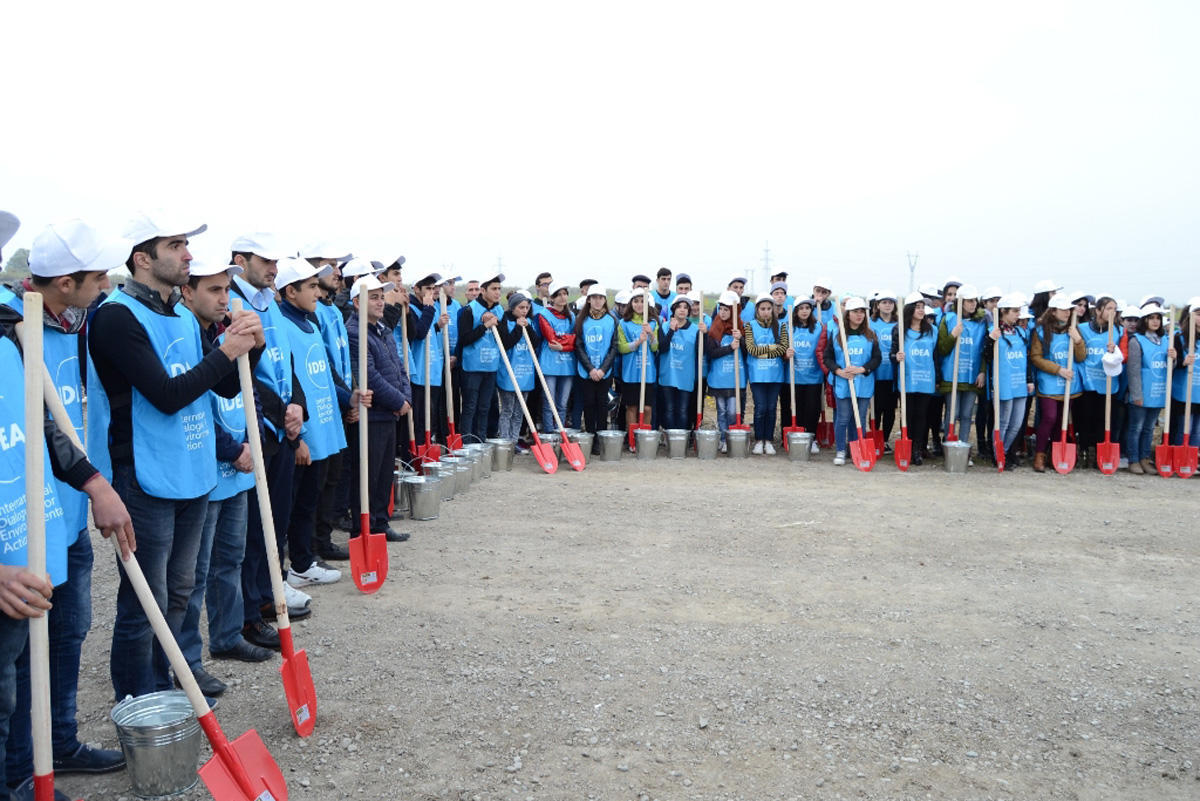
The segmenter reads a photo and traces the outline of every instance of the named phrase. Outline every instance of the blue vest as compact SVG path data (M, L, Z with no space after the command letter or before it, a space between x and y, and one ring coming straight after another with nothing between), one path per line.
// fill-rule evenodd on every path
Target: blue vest
M689 323L687 327L676 330L672 336L669 349L664 353L659 354L660 385L666 386L689 392L696 389L697 345L698 326Z
M445 363L442 332L436 328L436 319L422 340L409 340L409 353L411 362L410 379L412 383L424 386L426 382L425 373L425 354L427 341L429 350L429 387L441 387L443 383L444 367ZM392 332L398 352L403 353L403 340L401 327L397 326ZM487 332L485 336L494 343L491 332Z
M539 349L539 362L544 374L548 376L572 376L576 370L576 360L573 350L555 351L549 348L548 342L543 341ZM546 311L542 316L556 333L560 335L572 333L573 321L569 315L565 318L561 318L551 311Z
M255 311L260 318L264 334L266 347L255 369L255 376L274 391L285 405L290 402L292 395L292 355L286 331L287 322L275 301L271 301L265 310L257 310L248 302L244 304L244 309ZM285 434L284 430L276 430L271 422L264 420L266 430L274 434L278 441L282 441Z
M874 373L878 380L893 380L895 376L894 365L887 356L890 352L894 333L897 325L896 321L888 322L874 318L869 324L879 340L879 347L883 358L879 367Z
M717 389L734 389L734 355L731 351L728 355L712 359L708 368L707 380L710 387ZM746 388L746 376L744 362L739 355L739 360L742 364L737 379L739 388ZM733 346L733 338L731 334L726 334L721 338L720 346Z
M749 354L746 359L749 380L753 383L778 383L784 381L783 358L779 357L756 357ZM755 346L776 345L779 341L777 323L769 327L763 326L756 317L748 324L752 330Z
M284 323L290 350L296 357L297 378L304 392L309 419L302 424L301 438L308 446L312 460L321 460L338 453L346 448L346 440L332 373L328 360L324 341L319 331L305 332L294 322L285 318Z
M1087 354L1084 362L1077 367L1081 375L1082 388L1087 391L1104 393L1106 384L1106 377L1103 369L1102 358L1107 351L1108 334L1106 329L1099 332L1094 331L1091 324L1080 326L1079 330L1087 349ZM1114 329L1114 344L1118 335Z
M78 353L79 334L67 334L43 326L43 359L70 419L81 441L85 435L83 419L82 386ZM79 532L87 530L88 499L86 494L75 490L65 483L56 480L56 491L64 516L64 523L69 533L67 545L74 544ZM23 299L5 289L6 296L0 302L24 315Z
M205 394L173 414L162 413L136 389L131 388L132 452L136 478L144 491L153 497L172 500L194 499L208 495L217 483L216 459L211 402ZM199 324L190 311L180 303L175 306L174 315L158 314L123 292L117 291L103 302L121 304L128 308L144 329L166 372L171 376L178 376L194 368L204 358ZM88 451L94 465L111 480L112 472L107 438L110 419L110 406L102 384L89 359Z
M986 334L986 323L984 319L965 319L959 339L959 356L958 377L952 382L958 384L973 384L978 376L982 363L982 351ZM940 375L942 381L950 382L954 364L954 355L953 350L942 358ZM954 312L947 312L944 316L944 324L948 333L957 325L958 319Z
M484 335L472 344L463 348L462 357L462 369L471 372L496 372L499 367L499 352L495 338L491 331L485 330ZM483 314L488 311L477 299L472 301L467 307L472 313L472 327L480 326ZM490 312L499 319L502 318L502 312L498 304Z
M1172 398L1182 403L1186 401L1188 371L1186 367L1175 367L1172 374ZM1200 403L1200 364L1193 365L1192 376L1192 391L1191 396L1193 404ZM1177 350L1185 356L1189 353L1186 349L1186 340L1182 336L1177 341Z
M1027 378L1028 360L1027 333L1017 328L1012 334L1001 334L999 340L999 382L1000 400L1005 401L1028 397Z
M936 388L935 367L936 328L917 337L910 328L905 331L904 343L905 355L905 391L909 393L933 394Z
M6 337L0 340L0 374L6 378L0 385L0 564L23 567L28 565L28 533L26 513L24 401L23 362L15 344ZM46 564L53 585L58 585L67 580L67 547L77 536L80 530L71 526L69 531L64 511L60 504L57 491L58 482L54 479L48 453L43 449Z
M351 359L348 342L348 334L342 314L336 306L318 302L316 315L320 324L321 335L325 343L330 363L347 386L353 384L353 377L351 371Z
M592 365L598 369L610 349L613 338L616 334L616 320L607 313L597 320L585 311L580 313L588 314L582 323L581 332L583 340L583 346ZM577 363L577 373L580 377L588 378L581 364ZM610 378L612 374L612 367L605 373L604 379Z
M669 291L668 295L665 299L659 295L657 289L651 289L650 292L658 312L656 316L663 320L669 319L671 312L671 306L679 295L674 291Z
M458 313L462 310L462 305L456 299L447 299L446 312L449 318L447 329L451 353L455 353L457 348L459 332L458 329Z
M1135 335L1141 351L1142 406L1150 408L1161 408L1165 406L1167 397L1166 376L1168 341L1164 335L1156 345L1146 336L1140 333Z
M640 345L627 354L623 354L621 366L621 376L623 382L637 384L641 382L642 357L643 349ZM645 345L645 352L647 356L645 379L647 384L657 381L656 361L655 354L651 347L654 336L653 332L647 338ZM622 321L620 324L625 335L626 342L631 343L637 340L642 334L642 324L631 321ZM653 331L657 333L658 321L651 318L650 322Z
M1053 362L1061 367L1078 367L1072 364L1073 356L1072 344L1068 332L1052 334L1048 352L1043 354L1046 359ZM1056 374L1051 374L1041 370L1036 370L1036 385L1037 391L1040 395L1061 397L1066 391L1065 379ZM1074 375L1071 383L1070 392L1073 396L1081 390L1081 370L1074 368ZM1040 336L1041 332L1040 328L1032 331L1031 336Z
M246 421L243 401L241 395L231 399L209 392L213 405L213 412L215 423L239 443L246 440ZM254 472L244 473L234 468L231 462L218 462L217 467L218 478L216 487L209 496L209 501L221 501L254 487L256 482Z
M848 366L846 356L843 351L840 336L834 343L835 360L839 367L854 366L863 366L871 359L872 344L865 336L856 333L847 335L847 346L849 350L850 359ZM869 375L859 375L854 378L854 390L858 398L869 398L873 396L875 378L873 374ZM846 380L838 376L831 370L830 374L835 376L834 389L836 398L850 398L849 386Z
M523 335L515 346L508 350L508 357L519 387L522 392L530 391L534 388L535 374L533 363L533 354L525 337ZM498 370L497 379L497 386L504 391L517 392L507 370ZM502 320L500 325L507 325L507 330L510 334L519 325L513 320ZM529 321L531 326L536 324L536 317L530 316Z
M815 323L811 331L806 328L793 326L791 333L791 344L794 351L793 361L795 372L795 382L799 385L820 384L824 377L817 358L818 343L824 327L822 323Z

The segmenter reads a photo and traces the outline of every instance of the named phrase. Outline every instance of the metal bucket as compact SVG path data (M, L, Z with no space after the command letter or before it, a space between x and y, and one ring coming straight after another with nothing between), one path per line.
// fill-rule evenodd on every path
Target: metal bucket
M727 433L728 453L731 458L747 458L749 454L749 446L750 432L745 430L729 430Z
M705 430L701 429L694 432L697 444L698 458L702 460L712 460L716 458L718 452L719 434L718 430Z
M543 445L550 445L556 457L561 460L561 448L560 446L561 438L559 434L555 432L539 432L539 437Z
M480 479L490 479L492 468L494 445L490 443L474 443L466 446L466 449L477 456L478 468L478 474Z
M666 433L668 449L668 456L672 459L682 459L686 457L690 432L685 429L668 429Z
M112 709L110 717L116 728L118 739L127 762L127 770L133 794L142 798L154 798L179 794L188 790L196 784L198 777L197 770L202 743L201 730L185 692L169 689L136 697L127 697Z
M463 464L467 465L471 468L471 472L470 476L472 485L482 479L482 472L479 463L480 459L480 455L478 451L472 451L466 447L452 451L453 457L461 459Z
M813 433L807 432L792 432L787 435L789 461L800 462L806 462L810 460L811 447L814 437Z
M417 475L415 471L404 468L399 468L394 471L393 502L392 519L404 519L411 508L408 496L403 481L406 478Z
M442 485L448 483L443 479L432 476L412 476L404 480L407 494L410 500L411 511L413 520L429 520L438 518L442 499Z
M427 465L427 475L440 478L439 489L443 500L449 501L454 499L456 492L455 466L444 461L434 462Z
M618 430L603 430L598 432L601 447L600 460L607 462L620 460L625 433Z
M471 479L471 467L468 460L453 456L446 456L441 459L441 463L449 467L446 475L455 485L454 492L455 496L465 493L470 489Z
M515 446L513 442L509 440L497 439L492 439L487 441L494 446L492 453L492 469L496 470L511 471L515 452Z
M571 440L579 445L581 450L586 457L590 455L595 441L594 436L591 432L579 432L571 437Z
M638 460L652 460L656 458L658 448L660 441L660 436L658 431L653 429L648 430L639 428L636 432L637 456Z
M953 442L947 442L943 444L945 460L944 464L946 472L960 474L966 472L969 462L971 450L969 443L958 441Z

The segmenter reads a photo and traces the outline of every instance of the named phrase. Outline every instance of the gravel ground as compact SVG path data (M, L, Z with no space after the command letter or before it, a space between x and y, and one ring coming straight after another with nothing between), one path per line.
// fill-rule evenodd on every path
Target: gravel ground
M297 643L308 651L319 697L317 732L302 741L292 731L275 662L252 666L214 661L211 671L232 684L217 713L229 736L255 727L285 771L292 799L749 799L834 798L925 799L1163 799L1200 797L1196 576L1200 553L1195 522L1197 482L1086 472L1036 475L1027 468L1003 475L978 465L958 477L929 465L901 475L887 460L869 475L833 465L827 451L806 465L775 458L592 462L585 472L541 475L528 456L443 507L437 521L410 524L412 541L391 547L391 576L378 595L361 596L349 580L315 589L313 618L297 625ZM86 645L80 704L84 739L112 745L107 653L115 595L115 563L105 555L95 572L95 628ZM127 775L61 778L60 787L91 799L132 799ZM200 784L185 799L209 798Z

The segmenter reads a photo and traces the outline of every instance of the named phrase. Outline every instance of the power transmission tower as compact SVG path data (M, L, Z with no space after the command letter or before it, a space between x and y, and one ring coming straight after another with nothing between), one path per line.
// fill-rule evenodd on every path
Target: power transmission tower
M769 243L764 241L763 258L764 286L768 288L771 274L770 265L770 256Z
M909 292L911 293L914 289L915 272L917 261L919 257L919 253L906 253L910 274Z

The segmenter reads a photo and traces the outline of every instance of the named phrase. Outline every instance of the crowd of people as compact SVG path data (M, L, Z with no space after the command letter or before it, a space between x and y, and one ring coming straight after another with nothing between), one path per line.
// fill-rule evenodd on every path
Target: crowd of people
M448 444L454 423L468 442L500 437L528 448L527 404L538 428L615 429L693 429L703 424L704 398L713 398L723 452L729 431L752 404L753 454L772 455L789 420L813 433L829 418L834 465L844 464L849 443L858 439L854 411L891 446L901 393L916 466L941 454L946 438L974 439L977 455L994 460L992 428L1000 430L1008 470L1027 460L1044 472L1049 443L1067 414L1085 466L1095 466L1111 394L1111 431L1130 473L1154 473L1154 429L1164 412L1174 443L1200 444L1200 426L1185 416L1190 397L1200 401L1200 370L1193 370L1200 296L1171 316L1162 297L1147 296L1135 303L1039 283L1030 296L951 281L902 296L887 290L834 300L832 281L820 277L793 294L786 271L772 276L769 291L750 298L745 276L733 276L708 308L688 274L638 275L613 295L593 279L570 285L543 272L530 290L505 290L499 272L469 280L427 271L404 283L404 256L366 259L326 243L284 249L267 233L239 235L218 264L195 261L189 245L207 226L157 213L137 215L112 239L77 219L49 226L35 238L29 258L30 277L0 290L0 367L10 387L23 358L17 331L28 292L43 296L44 360L75 428L86 435L86 455L47 419L45 443L61 513L47 515L48 578L25 570L24 515L6 514L0 534L0 742L10 788L31 776L27 618L49 613L54 764L58 773L116 771L125 763L120 752L80 744L75 720L80 651L91 624L89 504L97 530L133 550L200 686L212 703L228 688L204 668L201 612L206 612L209 659L262 662L280 648L252 456L246 436L248 413L258 418L288 615L296 621L312 614L311 587L338 581L349 551L334 532L357 533L360 516L393 543L409 538L390 526L389 503L395 459L415 459L419 443ZM130 584L122 571L111 644L110 671L115 700L169 688L174 680ZM0 395L0 454L6 475L22 475L21 403ZM253 369L253 409L243 399L236 364L244 355ZM5 510L23 508L23 482L0 483ZM16 217L0 211L0 248L16 231ZM359 463L367 463L368 508L360 510ZM353 429L365 412L368 436L365 454ZM360 345L366 357L367 388L357 387ZM109 282L114 267L126 271L118 287Z

